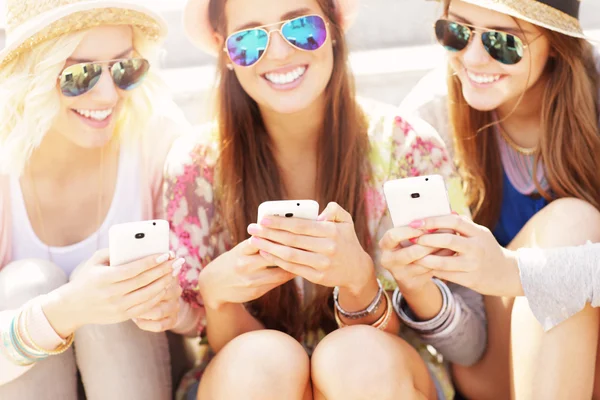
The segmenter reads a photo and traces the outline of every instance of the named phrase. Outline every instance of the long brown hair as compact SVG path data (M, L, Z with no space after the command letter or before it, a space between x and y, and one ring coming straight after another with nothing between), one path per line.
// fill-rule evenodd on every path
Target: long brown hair
M235 244L248 238L247 225L256 221L258 207L262 201L283 199L285 195L285 189L257 103L244 91L235 74L226 68L228 57L222 52L219 60L218 119L220 138L220 154L217 177L220 189L217 194L223 227L229 231ZM366 162L369 145L365 118L356 101L353 79L347 65L348 52L341 27L336 17L334 6L331 0L317 0L329 24L330 40L334 40L334 63L332 76L325 92L326 102L325 119L320 137L317 171L317 201L323 206L332 201L337 202L353 216L357 235L365 250L371 252L365 204L364 178L371 175ZM335 327L330 300L331 288L318 287L314 302L306 311L301 308L299 296L295 282L291 282L273 290L251 304L252 312L267 328L281 330L299 339L304 329L315 330L319 327L331 332ZM225 0L213 0L210 5L210 19L215 30L226 37Z
M598 98L600 86L592 48L589 42L542 28L542 34L548 38L554 52L547 64L545 74L548 78L543 96L540 120L542 131L537 158L542 163L550 190L545 192L536 178L535 183L540 194L549 201L559 198L572 197L584 200L600 210L600 146ZM463 178L467 198L476 222L493 229L499 218L502 194L502 168L498 146L494 135L495 123L491 112L477 111L468 105L462 93L462 85L458 77L450 73L448 77L450 122L453 133L460 171ZM448 11L450 0L445 0L445 15Z

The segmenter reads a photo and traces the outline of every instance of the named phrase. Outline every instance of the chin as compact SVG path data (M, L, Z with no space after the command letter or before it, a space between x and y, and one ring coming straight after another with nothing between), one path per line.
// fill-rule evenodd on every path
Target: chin
M470 107L476 110L484 112L496 110L502 103L493 95L487 95L464 93L463 91L463 96Z

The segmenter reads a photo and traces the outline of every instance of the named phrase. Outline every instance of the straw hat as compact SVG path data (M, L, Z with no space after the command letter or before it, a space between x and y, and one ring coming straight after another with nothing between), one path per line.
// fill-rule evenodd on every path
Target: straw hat
M167 33L167 24L161 16L134 0L107 1L101 0L7 0L6 35L6 47L0 51L0 69L19 55L46 41L71 33L103 25L131 25L138 28L151 39L159 42L163 40Z
M188 0L184 10L183 19L185 33L193 44L202 50L214 56L218 55L221 49L216 37L209 16L209 10L210 0ZM358 0L334 0L334 1L343 29L348 30L356 18L358 9Z
M464 2L512 16L544 28L570 36L585 39L589 39L583 32L579 19L579 15L580 5L582 0L461 0Z

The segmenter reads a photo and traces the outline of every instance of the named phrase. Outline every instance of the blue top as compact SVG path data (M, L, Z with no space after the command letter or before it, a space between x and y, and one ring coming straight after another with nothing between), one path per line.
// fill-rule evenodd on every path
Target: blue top
M506 247L515 237L530 219L547 205L548 201L542 197L535 197L524 195L517 191L512 185L505 172L503 172L503 187L501 211L499 220L496 226L493 230L493 234L501 246Z

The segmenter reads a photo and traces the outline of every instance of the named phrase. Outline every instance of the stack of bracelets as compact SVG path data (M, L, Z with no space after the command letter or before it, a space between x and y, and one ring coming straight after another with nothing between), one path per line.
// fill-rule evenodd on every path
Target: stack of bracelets
M461 309L457 305L452 293L446 284L437 278L433 278L433 282L437 285L442 295L442 307L437 316L427 321L420 321L413 313L398 288L393 294L392 303L397 315L406 326L412 329L424 338L435 335L447 330L451 326L460 320Z
M333 296L335 307L334 312L337 324L341 328L347 326L341 319L340 315L349 320L358 320L375 314L385 299L387 304L385 312L379 320L371 325L379 330L385 330L389 323L393 312L395 311L399 318L405 325L424 337L437 334L449 328L454 322L459 320L461 311L456 302L452 293L446 284L437 278L433 278L433 282L437 285L442 295L442 307L437 316L427 321L419 321L417 317L413 314L398 288L394 292L392 299L391 301L387 293L383 288L381 283L378 279L379 290L377 295L368 307L364 310L356 312L349 312L344 310L340 305L338 300L339 294L339 287L334 288Z
M386 329L391 319L393 312L392 303L387 293L383 288L381 281L377 280L379 286L379 290L376 296L369 306L364 310L356 312L349 312L344 310L339 303L339 287L334 287L333 297L335 306L334 313L338 327L342 328L348 326L341 319L340 315L349 320L358 320L375 314L379 309L384 301L386 302L386 312L375 322L371 326L382 331Z
M7 353L10 359L16 364L22 366L28 366L45 359L50 356L60 354L64 352L73 344L74 338L74 334L70 335L59 347L53 350L46 350L37 345L30 334L27 324L29 314L31 310L31 306L25 306L18 311L14 315L7 331L0 331L2 339L2 347Z

